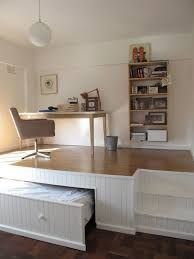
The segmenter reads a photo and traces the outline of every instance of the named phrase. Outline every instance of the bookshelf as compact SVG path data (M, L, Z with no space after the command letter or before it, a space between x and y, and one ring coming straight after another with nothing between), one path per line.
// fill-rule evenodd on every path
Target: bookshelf
M146 62L138 63L129 63L129 97L130 123L129 127L130 137L130 141L167 141L168 125L168 64L169 64L168 60L159 60L155 61Z

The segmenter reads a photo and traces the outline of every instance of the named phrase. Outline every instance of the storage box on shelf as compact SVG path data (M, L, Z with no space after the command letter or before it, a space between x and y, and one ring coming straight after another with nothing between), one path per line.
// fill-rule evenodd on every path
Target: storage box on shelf
M168 61L164 60L158 60L160 61L155 61L139 63L129 63L129 91L130 113L130 140L140 141L139 140L140 137L137 137L136 133L141 134L146 136L145 139L141 138L141 141L167 141L167 137L165 138L161 138L161 134L158 130L162 131L163 135L167 136L167 129L168 89ZM148 131L150 128L152 131L152 136L154 133L155 137L154 138L150 137L148 139Z

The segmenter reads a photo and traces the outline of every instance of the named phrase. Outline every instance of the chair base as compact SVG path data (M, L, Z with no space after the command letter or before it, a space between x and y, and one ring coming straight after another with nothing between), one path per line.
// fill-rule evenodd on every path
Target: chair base
M36 157L36 158L39 157L50 159L51 158L50 153L51 152L39 152L38 149L38 141L36 138L34 143L35 147L35 151L34 152L23 157L22 156L22 160L27 159L25 158Z
M36 157L40 157L50 159L51 158L50 153L51 152L34 152L32 153L27 155L23 157L22 156L22 160L27 159L25 158Z

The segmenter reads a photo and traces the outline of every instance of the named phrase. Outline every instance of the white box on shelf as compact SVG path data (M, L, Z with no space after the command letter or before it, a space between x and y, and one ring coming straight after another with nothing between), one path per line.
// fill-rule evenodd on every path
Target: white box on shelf
M167 140L167 130L147 130L147 140L150 141L161 141L166 142Z

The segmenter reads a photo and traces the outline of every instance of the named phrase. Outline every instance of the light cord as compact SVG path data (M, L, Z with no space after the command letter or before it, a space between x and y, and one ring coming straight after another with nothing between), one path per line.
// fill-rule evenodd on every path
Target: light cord
M41 8L40 4L40 0L39 1L39 22L41 22L41 21L40 8Z

